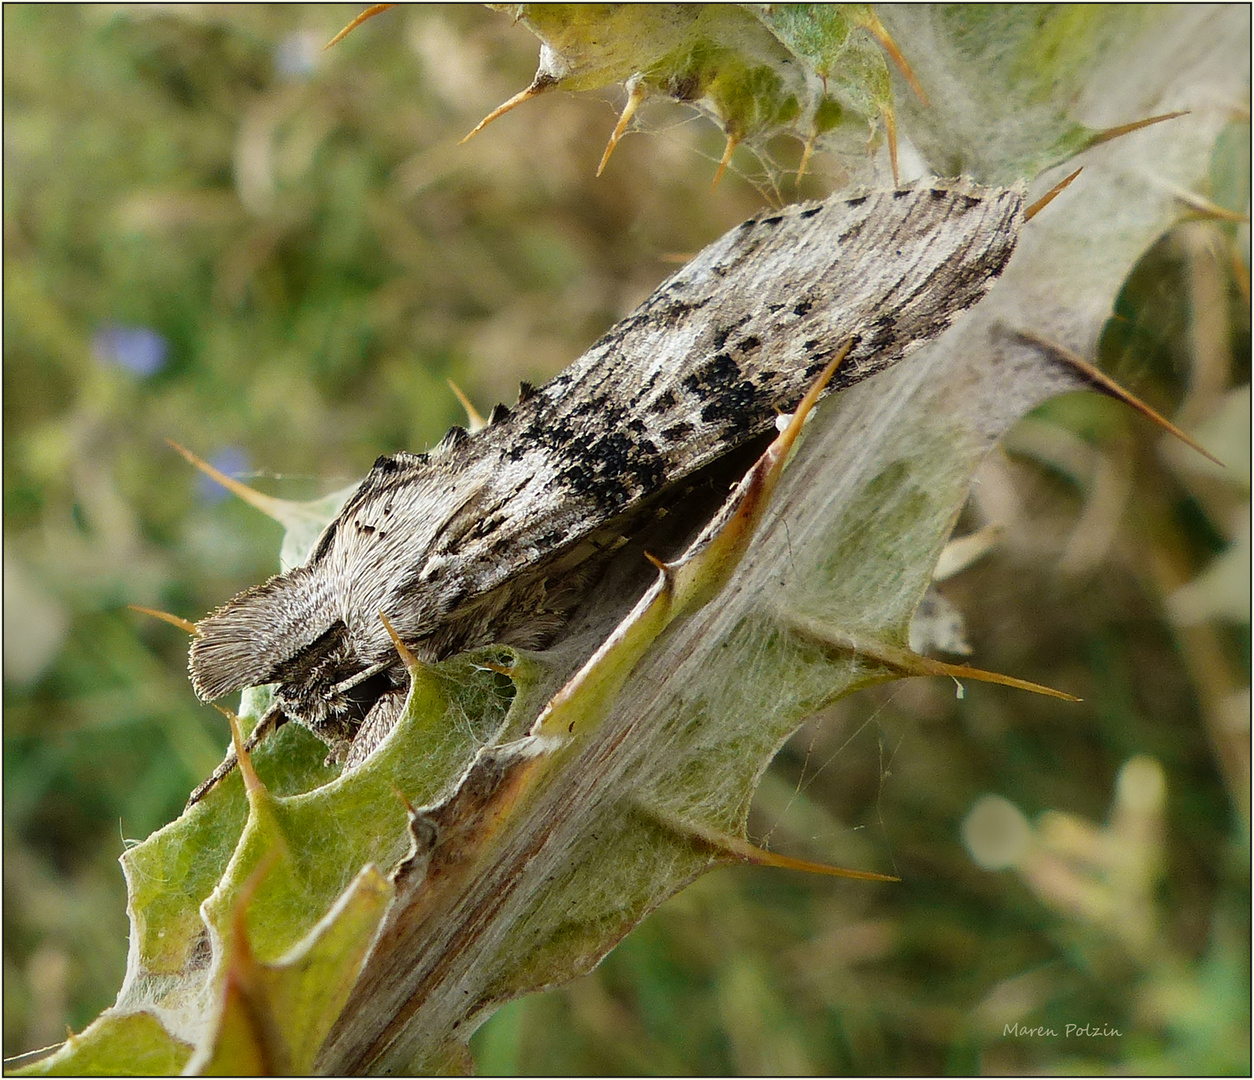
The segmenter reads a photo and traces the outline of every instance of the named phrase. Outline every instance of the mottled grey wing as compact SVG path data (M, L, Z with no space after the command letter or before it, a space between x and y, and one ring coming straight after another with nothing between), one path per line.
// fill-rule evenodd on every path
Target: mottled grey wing
M531 619L548 619L547 599L599 546L591 540L650 499L769 430L778 411L791 411L835 351L851 338L854 346L831 385L845 387L895 363L942 332L956 316L977 302L1007 264L1022 224L1022 193L959 180L925 182L911 188L854 195L762 214L728 233L668 280L638 309L547 385L523 395L512 412L498 407L488 428L472 436L457 428L430 454L381 458L320 540L307 566L245 593L200 623L191 658L192 677L202 697L273 679L285 663L340 621L348 649L365 665L385 659L393 647L378 615L385 612L407 642L436 641L436 655L482 643Z
M771 428L778 411L790 411L828 360L848 338L855 342L832 387L845 387L895 363L942 332L956 316L976 303L1007 264L1022 224L1022 193L957 179L800 205L749 220L706 249L571 366L475 436L456 432L426 458L410 459L403 493L354 500L321 550L329 568L353 593L349 603L379 651L389 646L375 614L381 606L409 641L429 634L461 609L537 568L638 504ZM380 493L387 487L382 460L362 487ZM380 512L390 504L390 525Z

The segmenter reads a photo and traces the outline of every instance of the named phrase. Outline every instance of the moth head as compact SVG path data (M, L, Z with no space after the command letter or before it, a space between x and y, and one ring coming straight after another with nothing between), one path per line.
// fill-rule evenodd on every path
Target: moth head
M284 666L328 631L337 620L329 590L323 585L321 576L307 567L299 567L243 592L196 624L196 633L189 655L189 671L194 690L202 700L212 700L228 692L277 681Z

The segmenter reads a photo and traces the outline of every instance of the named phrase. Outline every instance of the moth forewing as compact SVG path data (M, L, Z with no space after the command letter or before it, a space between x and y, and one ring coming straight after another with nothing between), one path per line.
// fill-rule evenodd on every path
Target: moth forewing
M379 612L418 658L434 661L486 643L544 646L583 599L615 543L681 494L683 481L769 432L780 412L791 412L840 346L853 342L831 385L845 387L890 366L938 335L985 294L1014 250L1023 219L1023 192L958 179L838 197L761 214L727 233L675 274L565 371L537 390L526 387L513 411L499 407L476 435L456 428L429 454L381 457L319 541L306 564L242 594L199 623L189 659L194 687L206 699L251 684L274 682L277 707L343 753L365 723L373 745L398 712L408 676Z

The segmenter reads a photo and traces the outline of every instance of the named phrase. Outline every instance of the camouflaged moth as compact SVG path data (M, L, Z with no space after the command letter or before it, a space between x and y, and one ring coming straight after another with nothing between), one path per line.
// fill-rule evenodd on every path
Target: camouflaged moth
M473 436L456 427L429 453L382 456L319 539L307 563L237 596L197 624L189 661L193 687L206 701L254 685L275 684L272 706L253 736L287 719L303 724L351 767L378 743L402 711L410 677L380 613L414 655L431 662L491 642L538 649L550 641L594 583L612 549L670 498L682 497L683 481L771 431L778 413L791 411L838 348L852 338L852 349L831 383L837 390L885 369L937 336L987 292L1014 250L1024 216L1022 190L987 188L963 179L837 197L759 214L705 249L567 369L537 390L524 385L515 408L496 407L487 426ZM231 765L230 759L193 796L193 801Z

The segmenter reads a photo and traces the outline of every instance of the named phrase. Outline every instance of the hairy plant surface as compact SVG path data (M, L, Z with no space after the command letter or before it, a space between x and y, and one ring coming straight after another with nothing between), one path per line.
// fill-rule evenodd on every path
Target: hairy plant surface
M880 176L904 164L1003 184L1026 176L1037 198L1067 171L1042 169L1081 150L1082 177L1022 229L1017 252L992 293L952 329L899 366L824 402L785 469L790 428L761 467L774 492L746 491L632 609L654 570L624 561L612 571L561 653L530 655L495 648L416 670L403 721L362 767L337 777L310 735L289 724L195 808L124 854L132 932L126 976L115 1006L30 1072L437 1071L464 1067L468 1036L503 1002L586 972L656 905L717 864L768 858L744 841L753 797L779 797L766 765L803 720L860 687L947 668L910 650L912 623L977 469L1019 416L1050 396L1096 383L1067 359L1131 351L1128 321L1109 318L1128 297L1132 270L1187 207L1220 222L1235 192L1227 170L1231 102L1248 92L1248 17L1234 10L989 9L757 9L722 5L688 16L680 7L618 9L603 27L595 10L521 6L517 13L545 42L534 87L580 89L616 83L697 104L723 125L729 150L786 132L848 173ZM279 89L245 123L235 158L239 205L200 203L202 215L265 214L286 203L285 176L312 183L297 163L353 113L351 102ZM1014 867L1045 902L1063 911L1064 883L1031 853L1072 854L1075 821L1025 823L1010 804L979 804L963 836L979 865ZM801 1042L776 1060L754 1045L762 971L750 959L720 982L719 1001L737 1069L803 1069ZM219 289L231 290L230 266L263 312L300 276L274 277L293 234L281 214L218 263ZM1162 775L1145 762L1125 768L1107 830L1116 847L1153 832ZM1070 915L1110 933L1141 971L1149 1015L1167 960L1153 950L1153 926L1102 922L1098 905ZM341 303L334 324L313 322L308 334L384 333L386 305L412 302L363 287L360 311ZM1009 444L1108 492L1110 461L1064 455L1016 429ZM413 194L436 184L452 147L440 146L393 165L391 180ZM849 113L867 129L897 123L900 163L841 141ZM339 501L306 507L284 542L283 565L298 563ZM884 40L900 49L929 101L891 94ZM971 1006L966 1039L986 1039L1008 1007L991 993ZM1030 982L1028 958L998 984L1038 1007L1058 988ZM1157 876L1120 877L1111 868L1101 885L1146 906ZM117 329L96 348L136 364L156 348ZM1213 678L1227 677L1205 640L1186 634L1186 654ZM1185 108L1190 114L1102 143L1099 132ZM337 273L336 236L310 221L325 275ZM1221 743L1218 756L1237 801L1243 789L1238 755ZM1178 1061L1214 1061L1201 1035L1174 1048ZM359 46L350 61L379 79L388 61ZM150 197L126 211L134 215L190 212ZM351 196L353 172L324 169L329 191ZM469 279L489 265L455 253L448 271ZM875 1050L852 1035L848 1061L876 1062ZM240 713L261 716L268 692L251 690ZM507 128L514 116L477 135L475 154ZM1179 625L1191 618L1207 601L1183 595ZM160 20L127 27L158 44ZM39 339L28 317L16 338L28 350ZM435 239L406 237L437 259ZM989 845L1008 828L1019 846ZM200 69L190 60L181 75L194 86ZM1000 474L984 466L993 499ZM823 126L838 102L843 123ZM500 1035L481 1053L504 1054Z

